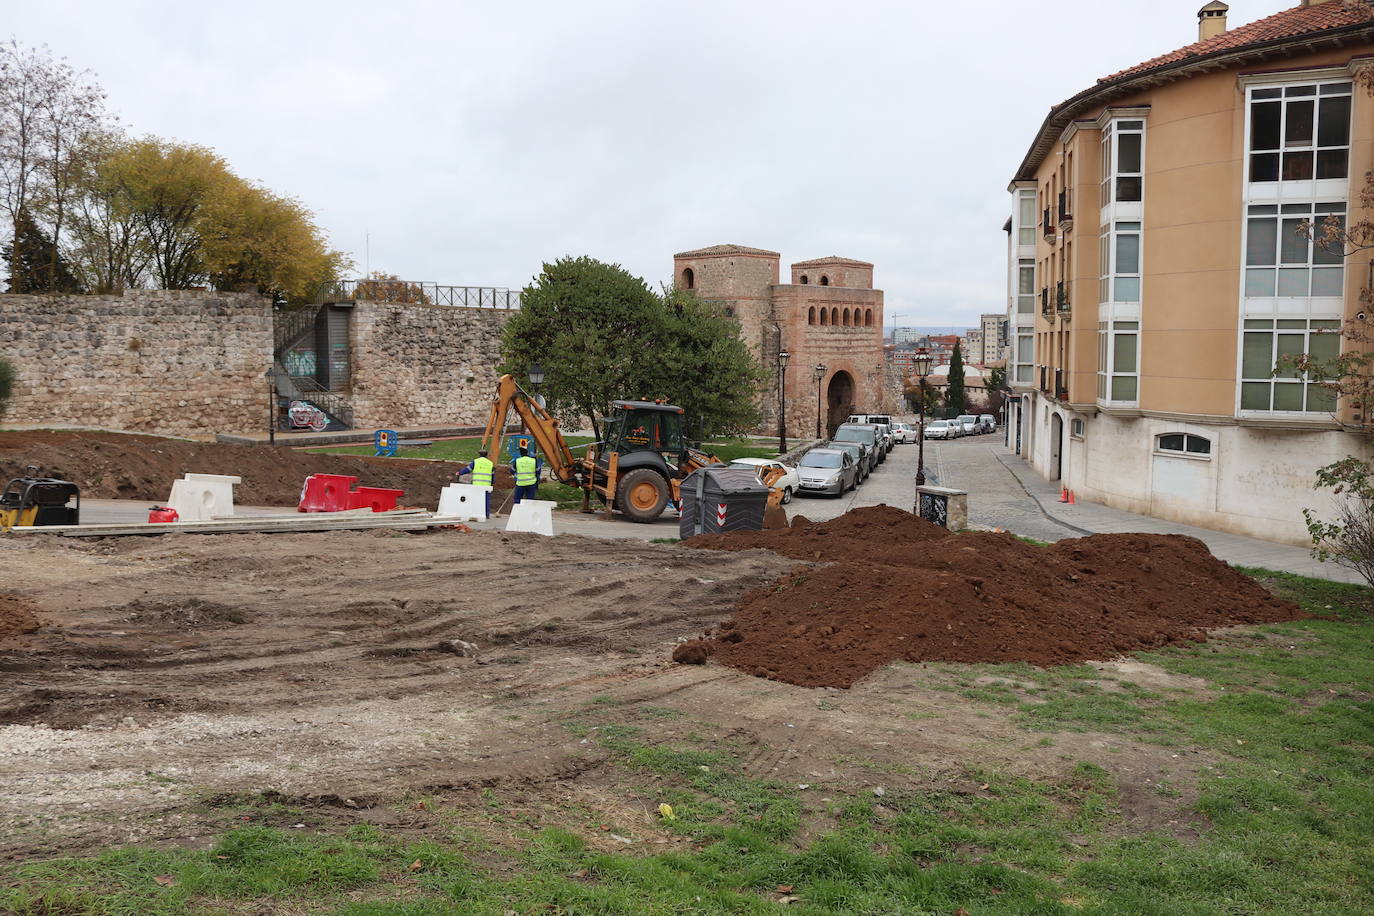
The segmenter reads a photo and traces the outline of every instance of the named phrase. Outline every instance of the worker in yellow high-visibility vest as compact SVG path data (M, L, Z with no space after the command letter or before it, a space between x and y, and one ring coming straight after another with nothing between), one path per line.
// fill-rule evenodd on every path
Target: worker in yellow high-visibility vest
M514 504L519 504L523 498L536 499L541 462L528 454L528 449L521 447L519 451L519 455L510 465L515 478Z
M477 457L460 471L457 476L460 477L466 474L471 474L471 485L486 487L485 497L486 511L487 518L491 515L490 501L494 475L494 464L489 458L487 449L480 449Z

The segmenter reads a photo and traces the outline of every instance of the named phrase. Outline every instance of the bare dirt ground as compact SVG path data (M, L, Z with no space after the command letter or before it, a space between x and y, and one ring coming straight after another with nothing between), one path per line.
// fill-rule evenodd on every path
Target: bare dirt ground
M1160 748L1087 733L1059 735L1051 748L1003 718L974 712L933 666L889 665L847 690L802 688L715 665L675 665L668 660L676 644L721 619L744 592L776 580L799 563L762 549L725 553L638 542L435 530L427 534L372 532L284 535L173 536L79 541L41 537L0 540L1 612L16 624L0 632L0 856L23 859L135 841L196 844L215 828L213 804L237 796L286 800L311 809L313 822L366 821L426 829L424 812L406 801L426 794L478 806L482 787L498 787L541 822L624 818L628 795L598 744L566 723L593 710L599 722L650 722L652 741L691 736L739 754L750 773L833 790L857 792L876 785L978 789L975 767L1000 766L1025 775L1063 774L1079 760L1111 761L1127 811L1154 827L1181 826L1197 761ZM1179 800L1162 799L1148 787L1164 777L1184 792ZM455 639L476 644L470 656Z

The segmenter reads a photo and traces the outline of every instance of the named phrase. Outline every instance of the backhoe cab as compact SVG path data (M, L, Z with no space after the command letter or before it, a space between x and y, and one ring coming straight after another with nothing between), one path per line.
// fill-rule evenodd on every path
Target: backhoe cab
M689 447L683 431L684 413L682 408L656 402L622 400L613 402L612 411L605 424L603 440L594 454L589 450L595 470L592 479L604 481L604 485L592 487L615 508L630 520L648 523L659 517L669 501L678 502L680 481L697 468L722 463L712 455Z

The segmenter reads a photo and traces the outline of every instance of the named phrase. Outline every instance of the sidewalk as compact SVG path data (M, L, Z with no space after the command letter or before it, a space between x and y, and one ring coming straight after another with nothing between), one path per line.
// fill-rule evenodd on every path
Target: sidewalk
M1307 549L1168 521L1116 509L1096 503L1081 502L1071 505L1059 502L1060 490L1054 482L1042 478L1023 460L999 449L995 456L1020 483L1046 516L1060 524L1085 534L1134 532L1189 535L1203 541L1218 558L1233 565L1258 567L1340 582L1363 584L1363 579L1355 572L1340 566L1315 560Z

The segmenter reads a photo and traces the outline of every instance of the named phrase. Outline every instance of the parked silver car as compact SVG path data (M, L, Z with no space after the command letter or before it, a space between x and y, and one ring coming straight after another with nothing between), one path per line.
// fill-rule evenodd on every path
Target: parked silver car
M961 415L956 418L956 422L960 424L964 435L973 435L979 432L977 425L977 417L974 415Z
M797 468L801 483L801 494L827 494L839 496L857 486L858 469L848 452L835 449L814 448L807 452L802 458Z
M870 474L865 454L865 447L862 443L837 441L833 440L823 447L834 449L848 451L858 470L858 483L862 484Z
M987 433L995 432L997 428L996 420L991 414L983 414L978 416L978 427L980 432Z

